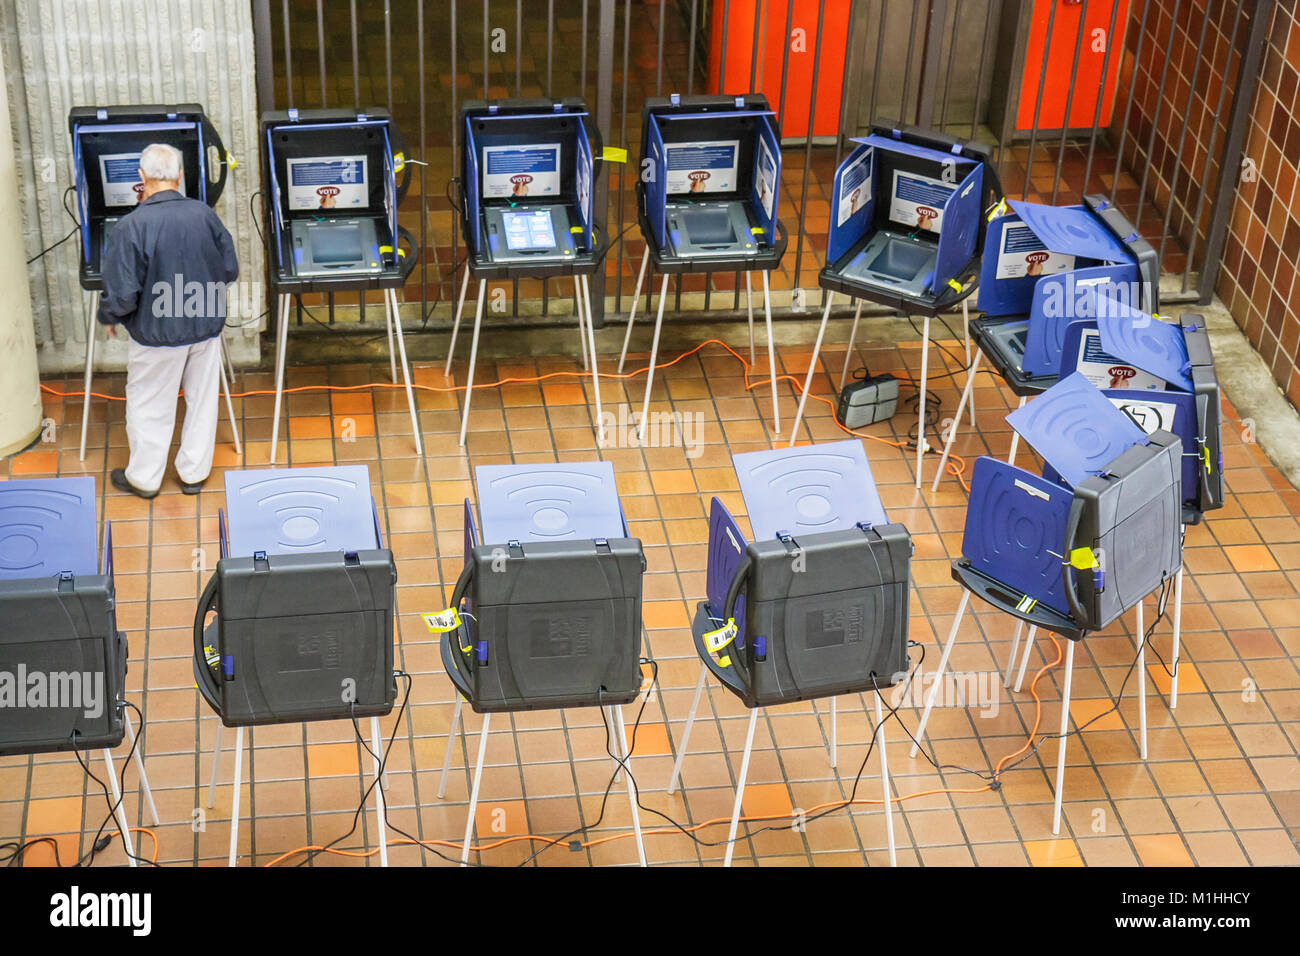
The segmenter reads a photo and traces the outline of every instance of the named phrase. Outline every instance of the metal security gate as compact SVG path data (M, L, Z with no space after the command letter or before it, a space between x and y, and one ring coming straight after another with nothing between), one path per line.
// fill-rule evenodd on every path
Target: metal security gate
M608 165L595 196L597 223L613 240L605 273L591 278L597 319L625 311L644 246L636 226L634 188L643 98L681 93L765 91L782 121L786 172L782 215L793 235L776 303L801 310L825 255L826 197L848 138L880 118L925 125L992 143L1008 195L1043 202L1077 202L1086 191L1107 194L1161 252L1163 300L1208 301L1214 291L1274 0L1199 3L1194 0L807 0L391 0L253 0L260 109L385 105L408 137L410 155L423 162L398 218L419 237L421 260L404 292L408 308L419 302L419 329L445 328L464 255L452 190L460 139L455 116L465 98L583 95L608 145L627 148L630 164ZM533 321L574 308L567 285L516 280L509 294L511 321ZM687 275L674 283L675 308L738 312L741 282ZM334 302L299 304L298 321L365 323L364 297L342 318ZM1064 115L1051 122L1052 99L1064 102Z

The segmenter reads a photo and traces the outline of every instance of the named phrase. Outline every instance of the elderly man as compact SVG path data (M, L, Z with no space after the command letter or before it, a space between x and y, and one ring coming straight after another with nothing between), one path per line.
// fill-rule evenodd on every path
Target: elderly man
M126 469L114 469L109 477L116 488L144 498L156 497L161 486L175 422L178 389L183 388L186 408L175 466L183 493L196 495L209 474L213 458L218 415L221 333L225 325L227 285L238 277L238 263L230 234L207 204L181 195L182 153L170 145L156 144L144 148L139 162L143 189L140 204L116 224L103 261L103 283L98 318L113 338L120 324L130 332L127 364L126 421L130 455Z

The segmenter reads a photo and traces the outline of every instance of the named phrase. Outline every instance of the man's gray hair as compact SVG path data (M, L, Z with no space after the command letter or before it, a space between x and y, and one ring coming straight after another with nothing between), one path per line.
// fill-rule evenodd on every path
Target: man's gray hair
M142 151L140 159L140 169L145 179L172 182L181 179L183 157L181 151L170 145L157 143L148 146Z

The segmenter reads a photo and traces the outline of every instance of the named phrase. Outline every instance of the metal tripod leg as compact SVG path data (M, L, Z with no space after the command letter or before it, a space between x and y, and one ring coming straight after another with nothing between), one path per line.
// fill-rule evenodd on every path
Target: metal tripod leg
M932 685L928 693L926 703L908 756L915 757L932 709L934 705L959 627L970 599L970 592L963 588L962 596L947 638L943 646L940 659L935 672Z
M655 326L653 335L649 366L647 372L645 391L640 428L638 437L640 441L644 441L648 424L650 400L662 324L665 301L667 296L669 277L666 273L662 281Z
M1027 632L1021 660L1014 688L1014 692L1020 692L1022 688L1028 662L1036 635L1037 626L1030 626Z
M279 306L279 322L277 326L276 371L272 438L269 459L269 464L275 464L277 451L281 409L283 402L283 390L290 308L290 296L281 294Z
M591 296L588 276L583 275L581 279L585 315L586 345L585 351L590 351L590 368L596 405L597 435L598 444L603 444L605 436L603 413L596 353L596 345L591 304Z
M79 460L84 461L89 420L93 373L95 338L98 323L96 314L99 300L99 292L94 291L90 293L86 322L86 347L83 383L83 403L82 426L79 453Z
M422 439L421 430L413 388L410 369L404 343L404 335L400 322L400 312L396 289L387 289L386 294L386 306L395 335L402 371L409 411L411 418L417 456L423 457Z
M929 341L931 317L927 314L924 318L921 363L921 374L919 386L917 455L916 460L916 488L920 490L922 482L923 456L927 443L925 435L925 423Z
M469 268L466 268L464 273L457 304L447 358L443 375L450 376L455 346L461 320L466 293L470 278Z
M484 713L480 734L478 750L472 782L461 861L461 866L467 866L469 857L470 848L475 826L475 819L490 723L490 713Z
M458 729L462 729L462 715L463 699L458 692L454 706L452 719L449 729L448 740L444 755L444 759L437 791L437 795L440 799L445 797L447 776L449 771L456 734Z
M875 713L881 769L882 791L889 853L890 867L897 867L897 861L893 814L893 802L888 765L881 694L878 689L875 693Z
M855 338L861 315L863 302L860 298L856 300L855 312L839 384L839 389L843 389L847 380L848 370L852 363Z
M822 343L833 300L833 293L826 289L822 318L805 378L803 389L800 395L788 445L793 446L798 436L798 432L817 366L820 348Z
M1060 831L1063 786L1067 740L1066 734L1068 727L1073 665L1076 641L1067 641L1066 661L1060 720L1057 768L1053 816L1053 834L1058 835Z
M972 344L970 334L970 323L967 299L962 299L963 326L966 367L971 370L968 374L968 381L974 377L974 371L972 367ZM969 406L970 423L972 428L976 428L974 394L972 390Z
M932 492L937 490L938 485L943 475L943 470L948 461L952 446L955 440L962 413L968 402L973 402L973 387L980 360L980 354L977 350L972 364L968 366L967 379L951 424L945 439L944 447L932 485Z
M632 329L639 303L639 299L646 274L649 260L648 250L643 256L633 296L624 340L618 366L618 373L622 375Z
M149 809L152 822L154 826L160 826L160 819L149 782L147 776L144 751L140 748L137 752L136 765L142 794ZM128 738L129 745L132 749L136 749L136 733L131 720L129 710L123 710L124 725Z
M379 837L380 853L380 864L383 868L388 866L386 811L384 792L382 781L382 759L380 727L378 717L371 717L371 741L375 781L374 787L376 822Z
M460 448L465 446L468 421L472 397L473 382L477 356L477 352L486 292L486 280L481 280L479 284L474 327L472 335L471 354L465 393L463 413L459 439Z
M222 750L222 744L223 724L218 716L216 726L216 730L208 790L206 807L210 809L214 807L217 774L219 762Z
M613 733L615 737L615 753L620 756L624 764L627 789L640 867L645 867L647 863L643 838L639 815L638 796L637 788L630 771L630 755L621 708L611 705L608 709Z
M747 309L749 355L750 366L754 365L755 359L754 332L754 321L752 295L752 286L750 274L747 270L745 274L746 305Z
M107 774L113 800L113 814L116 820L130 867L138 866L130 833L130 829L123 804L122 795L115 771L111 750L105 747L102 752L107 770Z
M242 765L244 734L244 727L237 727L235 751L234 780L232 798L231 824L228 866L232 867L236 866L238 837L240 822L240 800L242 781Z
M777 385L774 338L773 331L770 298L769 276L767 270L761 272L763 283L763 298L769 359L769 365L773 412L773 428L775 435L780 433L780 412Z
M751 708L749 717L741 767L739 773L735 798L724 860L724 867L730 867L733 855L739 819L741 812L744 792L751 754L758 711L758 708Z
M220 366L220 383L226 406L232 437L237 455L242 456L242 446L239 429L235 414L230 385L231 380L227 375L227 360L224 336L220 339L220 349L222 353L222 360Z
M707 678L707 668L701 663L699 676L681 741L679 745L667 789L667 793L671 795L675 790L691 733Z

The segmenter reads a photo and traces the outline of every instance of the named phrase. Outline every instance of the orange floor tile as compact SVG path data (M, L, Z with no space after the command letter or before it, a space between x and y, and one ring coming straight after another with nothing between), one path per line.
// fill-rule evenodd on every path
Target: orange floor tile
M1159 622L1147 658L1149 760L1137 757L1138 701L1133 677L1117 710L1107 714L1133 660L1132 615L1088 639L1075 657L1074 723L1106 715L1069 739L1062 833L1050 833L1061 669L1047 668L1037 682L1041 714L1028 690L1035 674L1058 657L1052 639L1036 640L1020 694L1001 686L1014 625L985 606L968 615L953 653L953 668L996 697L936 708L927 733L942 771L907 752L919 715L917 700L886 698L899 717L884 724L900 862L927 865L1152 865L1297 863L1300 831L1300 628L1294 625L1300 604L1300 498L1255 445L1244 444L1225 405L1228 506L1188 533L1179 700L1168 709L1171 620ZM414 680L408 709L380 722L394 738L386 794L392 826L433 849L393 844L393 862L431 866L458 861L481 718L468 712L462 734L448 738L455 695L420 613L443 607L462 562L461 508L479 464L602 459L613 462L631 530L646 546L644 653L658 663L630 762L644 805L698 829L698 842L645 811L647 857L656 864L720 862L747 723L745 708L711 681L688 745L679 790L665 792L699 671L688 623L704 588L708 503L715 494L742 511L729 456L787 440L772 433L765 379L749 395L739 362L712 346L655 376L654 408L690 416L698 443L671 432L661 447L596 446L588 382L573 357L480 362L477 381L569 371L572 381L476 394L466 449L458 448L458 397L419 392L425 455L417 459L403 397L390 391L289 393L279 459L283 464L356 463L369 468L382 528L399 562L397 662ZM93 401L86 461L77 460L78 426L57 427L52 442L0 463L0 478L90 474L97 478L103 517L113 521L121 625L130 635L129 697L145 714L144 754L163 823L156 829L160 864L223 864L229 839L233 734L226 731L213 809L205 800L217 722L193 689L190 630L197 596L216 558L223 470L239 466L223 420L217 466L201 496L185 498L170 472L159 497L147 502L121 495L106 480L127 458L122 402ZM575 710L498 716L489 735L477 823L483 865L594 865L635 863L631 817L600 711ZM772 709L758 723L744 812L776 819L742 825L736 864L886 865L878 754L864 761L874 730L874 703L865 694L839 700L837 766L828 760L829 714L824 702ZM241 804L240 864L262 865L307 843L327 843L349 832L372 763L347 722L253 728ZM913 426L905 407L892 421L870 427L865 447L887 509L910 528L916 544L910 632L934 660L961 595L946 568L959 549L966 496L952 476L934 494L913 488L914 456L897 446ZM102 792L70 754L0 759L0 842L57 835L64 862L86 853L106 812ZM976 388L978 430L963 424L958 446L968 466L977 454L1006 455L1013 396L989 375ZM235 402L249 466L268 460L271 404L253 397ZM875 370L915 375L921 356L915 342L874 342L868 329L857 355ZM287 384L387 382L387 364L289 368ZM366 811L338 848L362 855L313 859L312 865L377 865L374 815ZM827 403L810 400L800 440L840 440ZM1022 747L1038 714L1043 736L990 791L977 776ZM639 380L602 382L605 409L640 403ZM46 414L56 422L80 423L82 400L46 394ZM843 360L842 348L826 351L814 394L830 396ZM126 777L129 819L144 826L133 764ZM236 392L268 388L270 372L238 373ZM847 801L861 766L857 806L818 817L809 809ZM936 381L945 410L955 406L959 373ZM803 377L806 347L780 354L786 372ZM952 356L931 350L931 375L953 373ZM122 375L101 375L95 390L121 396ZM578 849L519 837L559 837L577 828ZM441 367L417 366L416 381L442 383ZM795 410L792 387L781 385L786 429ZM437 795L444 755L451 749L445 798ZM29 862L52 861L52 848L42 843ZM70 378L46 386L75 393L80 383ZM624 707L629 737L641 704ZM805 827L791 828L796 808L809 816ZM102 860L122 860L116 842Z

